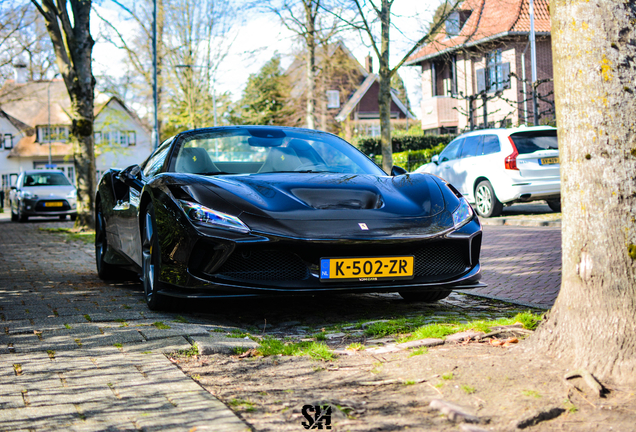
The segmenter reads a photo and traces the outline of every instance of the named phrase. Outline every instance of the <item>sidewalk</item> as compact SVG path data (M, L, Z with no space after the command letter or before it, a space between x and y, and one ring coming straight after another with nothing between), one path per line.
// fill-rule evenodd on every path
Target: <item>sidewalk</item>
M95 281L92 247L75 242L65 243L55 236L37 230L42 224L8 222L5 214L0 214L0 323L3 331L0 335L0 430L127 431L249 431L248 426L219 401L178 369L163 353L193 348L188 339L193 336L208 337L214 326L181 323L170 313L152 313L145 307L138 284L111 286ZM73 225L57 222L50 225L56 227Z

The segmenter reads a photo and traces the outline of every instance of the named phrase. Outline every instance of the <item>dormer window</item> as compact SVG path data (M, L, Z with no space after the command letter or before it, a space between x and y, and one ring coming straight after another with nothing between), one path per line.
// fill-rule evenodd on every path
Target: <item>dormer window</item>
M461 30L471 14L470 10L453 11L448 17L445 24L447 37L453 37L459 35Z
M55 142L65 142L68 140L69 130L68 126L62 125L45 125L41 126L37 126L37 141L41 144Z
M136 131L96 131L95 134L95 143L99 145L116 146L120 146L124 147L136 145Z

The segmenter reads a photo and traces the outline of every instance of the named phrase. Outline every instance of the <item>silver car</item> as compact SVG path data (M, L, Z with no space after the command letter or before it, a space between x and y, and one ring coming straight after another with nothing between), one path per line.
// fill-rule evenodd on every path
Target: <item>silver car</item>
M63 172L56 170L34 170L21 173L15 186L11 186L10 198L11 220L24 222L31 216L58 216L62 221L70 215L71 220L75 220L77 215L77 193L76 189Z

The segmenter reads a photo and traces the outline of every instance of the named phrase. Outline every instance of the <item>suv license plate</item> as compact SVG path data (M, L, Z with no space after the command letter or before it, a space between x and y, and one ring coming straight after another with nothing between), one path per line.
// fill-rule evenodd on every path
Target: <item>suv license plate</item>
M393 256L391 257L373 257L351 258L321 258L321 265L320 280L324 282L363 281L376 281L380 279L412 279L414 275L414 256Z
M559 157L554 157L550 158L543 158L539 159L539 161L540 165L544 165L559 164Z

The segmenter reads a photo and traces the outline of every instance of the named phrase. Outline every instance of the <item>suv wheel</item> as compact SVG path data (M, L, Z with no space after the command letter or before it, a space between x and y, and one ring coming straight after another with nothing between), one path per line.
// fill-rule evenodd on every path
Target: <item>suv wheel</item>
M556 200L548 200L547 203L553 212L561 212L561 203L560 199Z
M477 186L475 190L475 200L477 213L483 217L495 217L500 215L504 206L497 198L490 182L486 180L482 180Z

